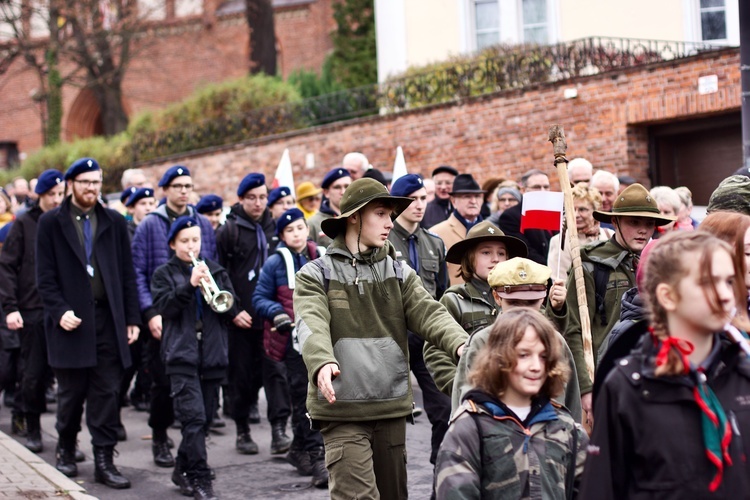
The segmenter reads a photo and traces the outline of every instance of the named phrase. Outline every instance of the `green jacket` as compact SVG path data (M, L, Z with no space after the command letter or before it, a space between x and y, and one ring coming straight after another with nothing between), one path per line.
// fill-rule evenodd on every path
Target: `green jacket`
M473 388L468 379L471 368L479 352L486 344L491 331L491 327L485 327L471 335L464 348L463 354L455 371L455 378L451 396L452 402L452 412L456 412L461 404L462 398ZM576 370L572 355L562 335L557 333L558 338L562 345L570 372L570 376L563 393L555 399L559 404L563 404L570 412L576 422L581 422L582 415L581 396Z
M297 274L294 295L294 307L302 354L309 376L307 408L313 419L333 421L362 421L402 417L412 413L412 393L409 373L407 329L445 350L456 363L457 350L466 341L466 335L441 304L432 299L413 270L394 261L395 252L389 241L383 247L352 257L341 235L333 241L326 255L305 265ZM327 363L336 363L342 373L332 382L337 400L330 405L316 388L318 371Z
M635 269L634 254L620 246L613 238L605 242L598 242L582 248L581 253L588 311L590 320L595 367L598 361L597 355L602 342L620 318L622 296L635 284ZM562 321L568 320L565 332L565 338L573 355L577 370L581 393L586 394L592 391L593 384L587 371L584 358L579 305L576 290L574 273L571 273L567 283L566 307L563 311L568 317L558 317ZM606 275L606 288L603 292L603 302L604 310L596 310L596 289L595 278L597 265Z
M453 286L448 289L440 300L454 319L460 324L469 335L478 330L492 325L500 312L500 308L495 302L488 284L483 284L477 280L472 280L471 282ZM446 353L429 342L425 342L423 349L424 361L439 390L445 394L451 397L456 366Z
M549 402L533 411L524 425L487 396L473 391L454 417L438 453L435 474L435 489L437 498L445 500L494 499L567 500L566 491L569 487L575 492L582 473L586 455L588 439L585 433L564 408ZM474 400L473 395L478 395L478 402Z

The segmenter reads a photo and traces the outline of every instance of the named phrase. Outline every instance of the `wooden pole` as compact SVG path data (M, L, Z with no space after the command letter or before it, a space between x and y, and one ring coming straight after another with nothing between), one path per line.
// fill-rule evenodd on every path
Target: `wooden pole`
M576 293L578 301L584 357L588 373L593 383L595 369L593 351L593 346L590 321L580 253L580 243L578 237L575 218L575 212L572 195L572 190L567 171L568 161L566 157L567 146L562 125L552 125L549 130L549 140L553 143L554 160L564 197L565 217L570 251L572 255L572 268L575 279Z

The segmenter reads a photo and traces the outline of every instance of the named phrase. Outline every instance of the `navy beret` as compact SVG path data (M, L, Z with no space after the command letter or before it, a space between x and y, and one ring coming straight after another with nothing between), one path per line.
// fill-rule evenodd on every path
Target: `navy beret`
M134 191L128 199L125 205L128 207L134 206L138 201L145 198L149 198L154 197L154 190L151 188L139 188Z
M390 191L392 196L396 196L405 197L424 187L422 178L416 174L407 174L397 179L393 184Z
M43 194L45 193L57 185L63 182L63 174L59 171L54 169L44 170L38 177L35 189L35 193L39 194Z
M69 167L64 176L64 179L67 180L75 179L78 175L83 173L93 171L97 171L101 170L99 164L95 159L86 157L85 158L81 158L73 162Z
M332 183L342 178L351 176L348 170L341 167L337 167L328 172L324 177L321 186L324 189L328 189Z
M220 196L213 194L209 194L202 197L195 207L198 213L203 214L217 210L223 208L223 200Z
M132 194L136 192L138 188L134 186L133 186L123 190L120 196L120 201L127 206L127 201L130 197Z
M277 234L281 234L286 226L297 220L301 219L305 220L303 212L299 209L295 207L290 209L286 211L281 215L277 221Z
M268 198L267 205L270 207L282 198L291 195L292 193L291 189L287 187L279 187L270 191Z
M169 186L172 181L177 177L184 176L191 176L189 169L187 167L180 165L176 165L169 168L164 174L158 184L159 187Z
M172 223L168 235L168 243L172 243L174 239L181 230L192 227L199 227L199 224L195 217L185 215L178 218Z
M265 185L265 175L258 173L250 173L242 179L238 188L237 193L238 197L243 197L246 192L259 187Z

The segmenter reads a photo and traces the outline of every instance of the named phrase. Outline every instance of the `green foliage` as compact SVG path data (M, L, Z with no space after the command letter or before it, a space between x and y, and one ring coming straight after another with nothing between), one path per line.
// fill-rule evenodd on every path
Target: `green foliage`
M375 83L377 78L376 36L374 10L374 0L344 0L334 3L334 18L337 24L337 29L332 35L334 50L332 57L332 72L337 81L345 88L353 88Z
M320 75L313 71L297 70L291 73L287 81L296 88L303 99L310 98L343 90L343 87L335 79L332 72L332 57L329 56L324 63Z

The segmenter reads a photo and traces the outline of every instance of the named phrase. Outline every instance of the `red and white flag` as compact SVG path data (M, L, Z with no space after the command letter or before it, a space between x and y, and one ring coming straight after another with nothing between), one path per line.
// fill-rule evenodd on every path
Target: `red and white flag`
M275 174L272 185L272 188L282 187L286 187L290 188L293 194L296 192L293 176L292 165L291 163L288 149L285 149Z
M564 202L564 194L561 192L538 191L524 193L522 200L522 210L520 230L522 234L527 229L537 229L555 231L559 231L561 227Z

